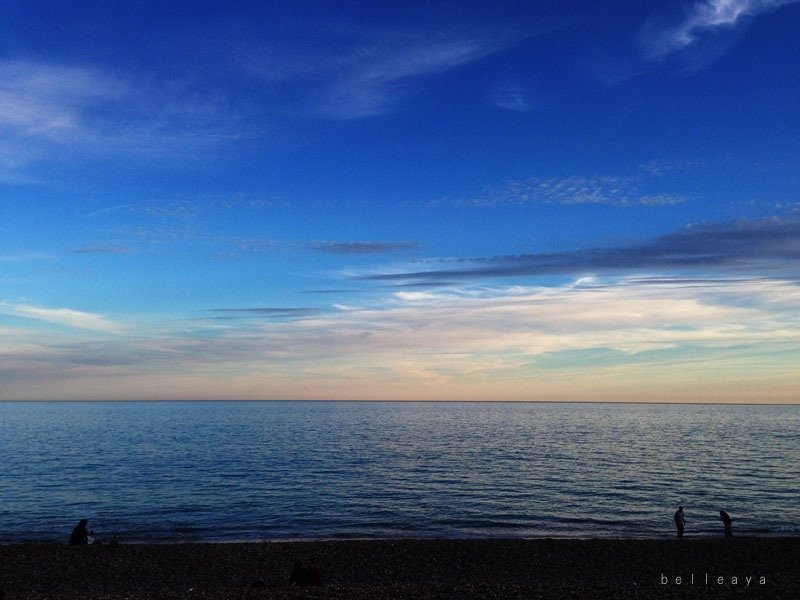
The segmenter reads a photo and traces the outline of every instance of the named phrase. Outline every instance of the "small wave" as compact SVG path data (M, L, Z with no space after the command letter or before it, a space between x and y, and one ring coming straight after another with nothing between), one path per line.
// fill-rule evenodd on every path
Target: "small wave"
M746 534L753 534L760 535L764 534L768 535L783 534L789 534L800 533L800 525L785 524L783 525L770 526L762 527L748 528L745 530L741 530Z

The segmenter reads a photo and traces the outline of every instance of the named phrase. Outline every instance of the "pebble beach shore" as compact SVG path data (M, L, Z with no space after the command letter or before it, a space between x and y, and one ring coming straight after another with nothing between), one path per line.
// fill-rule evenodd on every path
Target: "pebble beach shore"
M0 546L0 597L9 600L28 598L168 599L183 598L330 598L353 599L427 598L501 598L520 599L555 598L800 598L800 537L757 538L740 537L731 539L635 540L358 540L240 543L133 544L77 546L37 543ZM324 577L323 587L298 587L288 585L294 560L306 561L314 559Z

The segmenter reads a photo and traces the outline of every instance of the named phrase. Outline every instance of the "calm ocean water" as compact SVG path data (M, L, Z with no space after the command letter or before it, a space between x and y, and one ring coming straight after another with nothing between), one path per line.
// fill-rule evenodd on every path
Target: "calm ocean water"
M720 535L718 512L723 507L734 519L734 534L779 534L800 532L800 406L741 406L586 404L277 402L0 403L0 543L27 540L66 540L77 520L86 516L99 539L117 536L121 541L236 540L348 537L672 537L672 515L679 503L686 506L687 535Z

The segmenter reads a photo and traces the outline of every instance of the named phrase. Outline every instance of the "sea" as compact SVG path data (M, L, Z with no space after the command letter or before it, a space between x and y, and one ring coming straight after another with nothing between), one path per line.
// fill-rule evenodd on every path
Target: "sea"
M365 538L673 538L673 515L679 504L685 507L687 537L722 536L720 508L732 515L734 535L800 535L800 406L456 402L302 402L174 401L166 402L0 402L0 543L67 540L78 519L87 518L97 541L142 542L240 541Z

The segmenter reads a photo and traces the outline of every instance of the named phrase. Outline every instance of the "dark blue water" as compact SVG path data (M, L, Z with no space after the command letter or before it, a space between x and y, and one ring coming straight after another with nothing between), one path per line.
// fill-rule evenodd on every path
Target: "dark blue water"
M608 404L250 402L106 403L0 403L0 543L24 540L65 540L79 518L87 517L98 538L117 536L121 541L236 540L348 537L672 537L672 515L679 503L685 505L688 535L719 535L718 510L723 507L734 519L734 533L777 534L800 532L800 407Z

